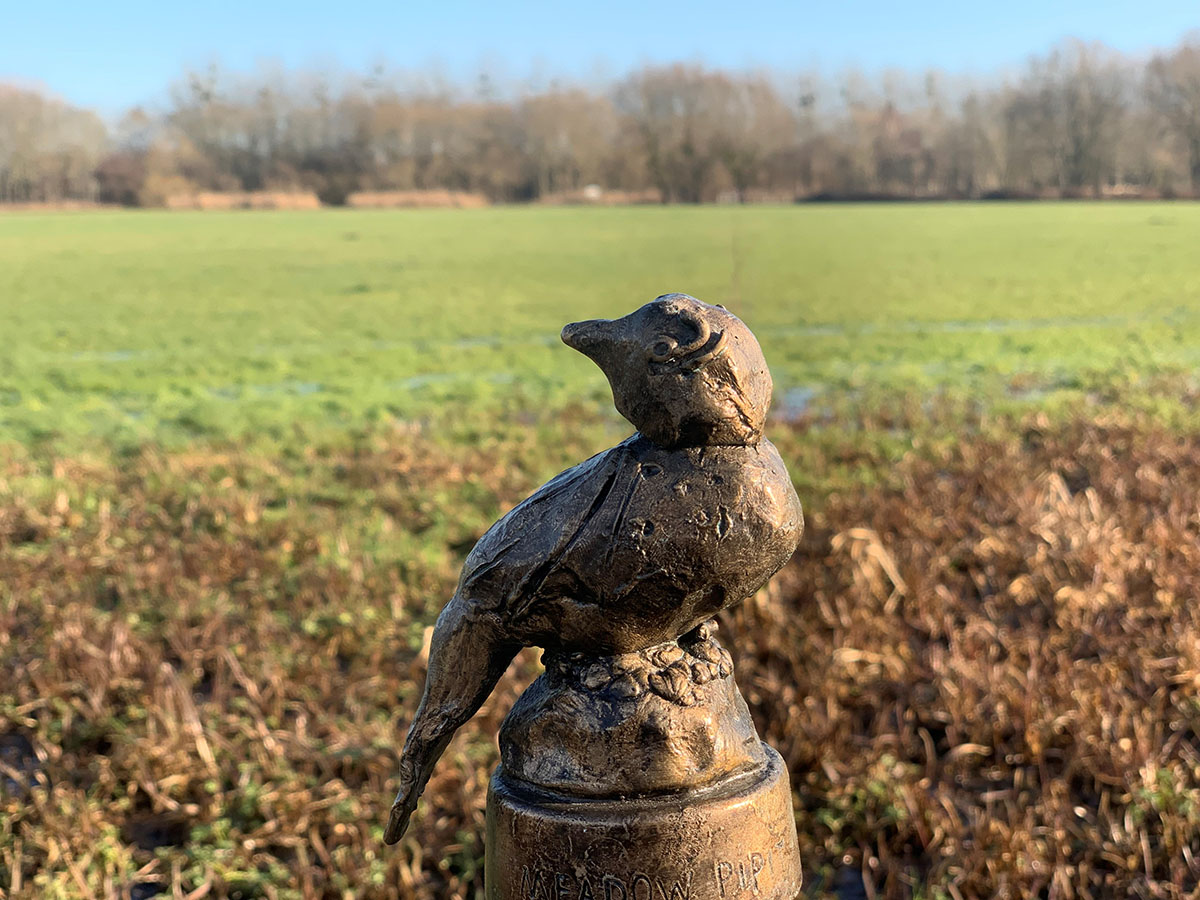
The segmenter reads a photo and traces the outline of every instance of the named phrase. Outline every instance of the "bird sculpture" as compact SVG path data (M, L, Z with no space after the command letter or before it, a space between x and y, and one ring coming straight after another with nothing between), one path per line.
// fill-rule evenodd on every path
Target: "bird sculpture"
M435 764L457 730L479 709L519 649L536 645L561 658L606 659L674 642L703 649L713 615L751 595L792 557L804 528L801 506L781 457L762 433L773 384L757 339L734 314L684 294L665 294L620 319L579 321L562 329L562 341L592 359L609 379L616 408L638 431L628 439L555 477L497 521L468 554L455 594L438 617L432 636L425 690L401 754L398 793L384 834L387 844L400 840Z

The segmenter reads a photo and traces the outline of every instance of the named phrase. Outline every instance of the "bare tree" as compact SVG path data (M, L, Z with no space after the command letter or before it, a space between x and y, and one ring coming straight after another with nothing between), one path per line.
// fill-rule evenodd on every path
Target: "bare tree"
M608 98L593 96L582 90L555 90L525 98L520 103L518 113L525 138L525 152L534 171L538 196L578 189L587 185L606 181L605 163L618 129L615 112Z
M631 76L618 86L615 96L616 106L639 136L649 172L664 201L701 202L705 197L717 158L716 149L710 138L712 123L712 103L714 95L728 89L724 75L709 72L700 67L680 64L663 68L647 68Z
M761 183L765 174L765 161L795 140L796 123L791 113L768 80L761 76L715 80L710 83L711 138L715 154L728 174L739 201L744 203L748 189Z
M774 74L732 72L685 64L642 68L608 88L563 87L552 82L520 93L484 73L472 87L453 86L435 72L403 77L376 66L365 74L261 68L247 75L211 69L188 73L173 88L165 116L135 110L108 135L96 115L27 89L0 86L0 201L78 198L160 204L178 192L306 189L335 204L355 190L465 190L507 202L570 195L591 184L632 191L655 188L664 202L700 202L728 194L744 200L756 190L789 196L866 197L1100 196L1108 192L1164 194L1183 178L1200 195L1200 33L1142 66L1101 45L1067 42L1032 60L1018 80L966 85L939 73L847 71L828 81L814 72L789 80Z
M1068 42L1044 58L1032 60L1025 83L1009 107L1008 114L1013 123L1010 133L1012 139L1022 141L1036 153L1041 153L1052 172L1060 194L1078 195L1089 189L1097 197L1101 195L1104 182L1114 171L1116 142L1128 99L1129 78L1123 60L1103 45Z
M107 134L104 124L94 113L74 107L60 100L29 90L0 84L0 202L52 202L68 199L93 199L97 190L92 171L103 155L107 144Z
M1170 53L1156 55L1147 67L1147 91L1151 107L1161 115L1167 126L1185 150L1190 186L1193 195L1200 195L1200 34L1195 34Z

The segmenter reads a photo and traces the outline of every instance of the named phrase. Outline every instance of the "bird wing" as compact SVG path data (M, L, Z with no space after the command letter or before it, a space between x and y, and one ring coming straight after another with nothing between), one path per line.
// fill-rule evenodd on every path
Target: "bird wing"
M600 513L610 496L619 495L623 482L636 475L636 466L627 466L627 441L589 459L555 477L507 513L486 532L468 556L456 591L484 609L497 610L509 618L521 615L536 601L539 589L555 571L562 556Z

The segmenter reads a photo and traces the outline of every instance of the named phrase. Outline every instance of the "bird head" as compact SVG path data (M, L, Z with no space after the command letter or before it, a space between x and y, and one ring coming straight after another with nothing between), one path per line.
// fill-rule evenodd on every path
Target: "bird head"
M597 363L610 381L616 409L650 440L663 447L710 445L749 445L759 441L771 396L772 381L757 340L740 320L720 306L708 305L686 294L665 294L626 316L611 320L590 320L569 324L562 330L562 340Z

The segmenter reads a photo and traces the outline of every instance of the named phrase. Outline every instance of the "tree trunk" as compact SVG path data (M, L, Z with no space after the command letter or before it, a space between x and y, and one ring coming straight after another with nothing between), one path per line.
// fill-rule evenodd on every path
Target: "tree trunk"
M1191 193L1195 197L1200 197L1200 137L1199 137L1190 142L1189 152Z

